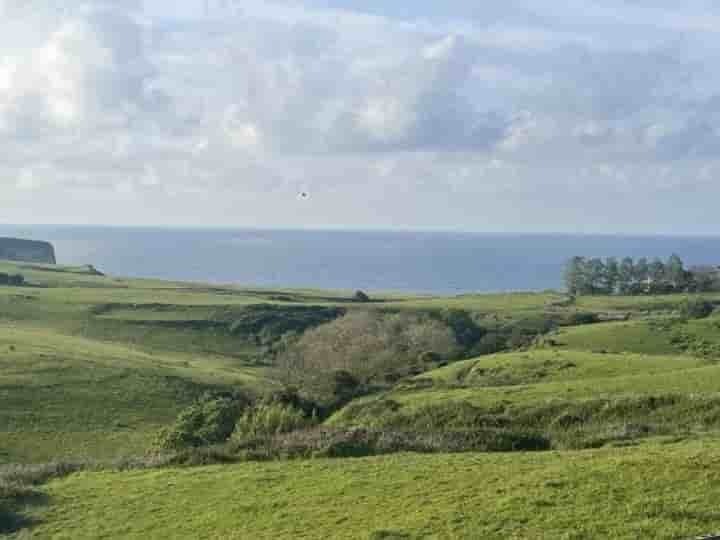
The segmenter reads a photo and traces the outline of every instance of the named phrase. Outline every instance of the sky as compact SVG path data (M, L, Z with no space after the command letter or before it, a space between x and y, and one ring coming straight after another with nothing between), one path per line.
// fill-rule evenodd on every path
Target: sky
M507 0L500 2L413 0L0 0L0 223L34 223L284 228L406 229L517 232L720 234L720 132L720 4L709 0L572 0Z

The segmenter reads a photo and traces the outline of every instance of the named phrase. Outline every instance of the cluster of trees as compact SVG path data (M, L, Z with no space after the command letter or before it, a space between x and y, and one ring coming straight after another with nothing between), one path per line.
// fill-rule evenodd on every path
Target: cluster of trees
M11 286L21 286L25 284L25 277L19 274L14 274L0 273L0 285Z
M610 257L605 259L597 258L573 257L567 262L564 275L566 288L570 295L606 295L613 294L626 295L649 294L664 294L678 292L698 292L711 290L716 287L716 276L686 270L683 262L678 255L674 254L665 262L657 258L650 260L643 258L635 260L629 257L621 259Z
M389 377L394 379L407 375L412 368L423 372L423 364L435 364L453 357L459 353L459 344L453 328L444 321L432 318L426 315L381 313L373 311L354 311L338 319L307 331L298 338L288 343L277 359L278 366L282 368L288 383L306 385L308 374L332 373L337 370L348 372L364 383L379 382Z

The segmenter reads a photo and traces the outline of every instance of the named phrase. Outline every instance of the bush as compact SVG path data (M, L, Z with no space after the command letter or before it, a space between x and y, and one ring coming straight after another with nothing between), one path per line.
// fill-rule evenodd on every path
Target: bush
M597 314L588 312L575 312L567 316L566 324L570 326L575 326L593 324L598 322L598 318Z
M235 442L243 442L266 439L281 434L307 428L314 422L309 419L299 410L289 405L278 403L261 403L252 408L248 409L240 416L235 425L232 437Z
M365 293L362 291L358 290L354 295L354 300L357 302L363 303L367 303L371 301L370 296Z
M21 286L25 284L25 277L19 274L14 274L0 273L0 285L17 286Z
M479 326L468 312L463 310L449 309L441 313L441 320L451 328L459 345L468 351L478 344L486 333L484 329Z
M160 431L151 447L151 452L173 452L226 442L233 432L238 418L248 403L247 399L238 395L227 395L219 396L207 395L180 413L175 422L170 426Z
M432 453L486 452L537 451L550 450L550 441L541 435L531 432L491 429L467 431L449 431L430 433L394 430L338 429L321 428L312 430L294 432L267 440L261 445L247 448L245 456L250 459L270 459L279 457L292 458L336 458L359 457L405 452Z
M313 306L293 306L262 304L257 304L231 310L220 318L219 322L227 325L230 333L241 338L252 340L259 344L270 345L279 341L283 335L290 333L299 334L307 330L332 321L344 314L344 310L335 307Z
M683 318L690 319L700 319L709 317L714 312L714 305L706 299L700 298L691 299L689 298L680 305L680 313Z

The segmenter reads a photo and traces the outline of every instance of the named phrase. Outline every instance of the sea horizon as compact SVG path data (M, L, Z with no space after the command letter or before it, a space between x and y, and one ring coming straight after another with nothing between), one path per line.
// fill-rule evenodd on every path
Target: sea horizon
M5 225L0 225L0 235L50 241L56 248L58 263L72 265L91 264L106 273L118 276L270 288L301 288L359 290L380 293L406 293L448 295L500 292L530 292L562 288L562 269L567 259L575 255L607 257L667 257L676 252L689 265L719 263L712 254L720 251L720 235L670 235L510 232L254 228L250 227L201 227L90 225Z

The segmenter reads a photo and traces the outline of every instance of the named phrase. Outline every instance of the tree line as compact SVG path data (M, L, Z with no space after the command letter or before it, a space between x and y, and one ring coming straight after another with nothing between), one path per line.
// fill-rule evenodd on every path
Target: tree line
M678 255L672 254L666 262L656 258L650 260L644 257L636 260L630 257L619 259L615 257L601 258L572 257L565 266L564 275L566 289L570 295L612 295L668 294L678 292L703 292L717 289L717 276L706 272L694 272L686 269L683 262Z
M14 274L0 273L0 285L13 286L21 286L25 284L25 277L19 274Z

